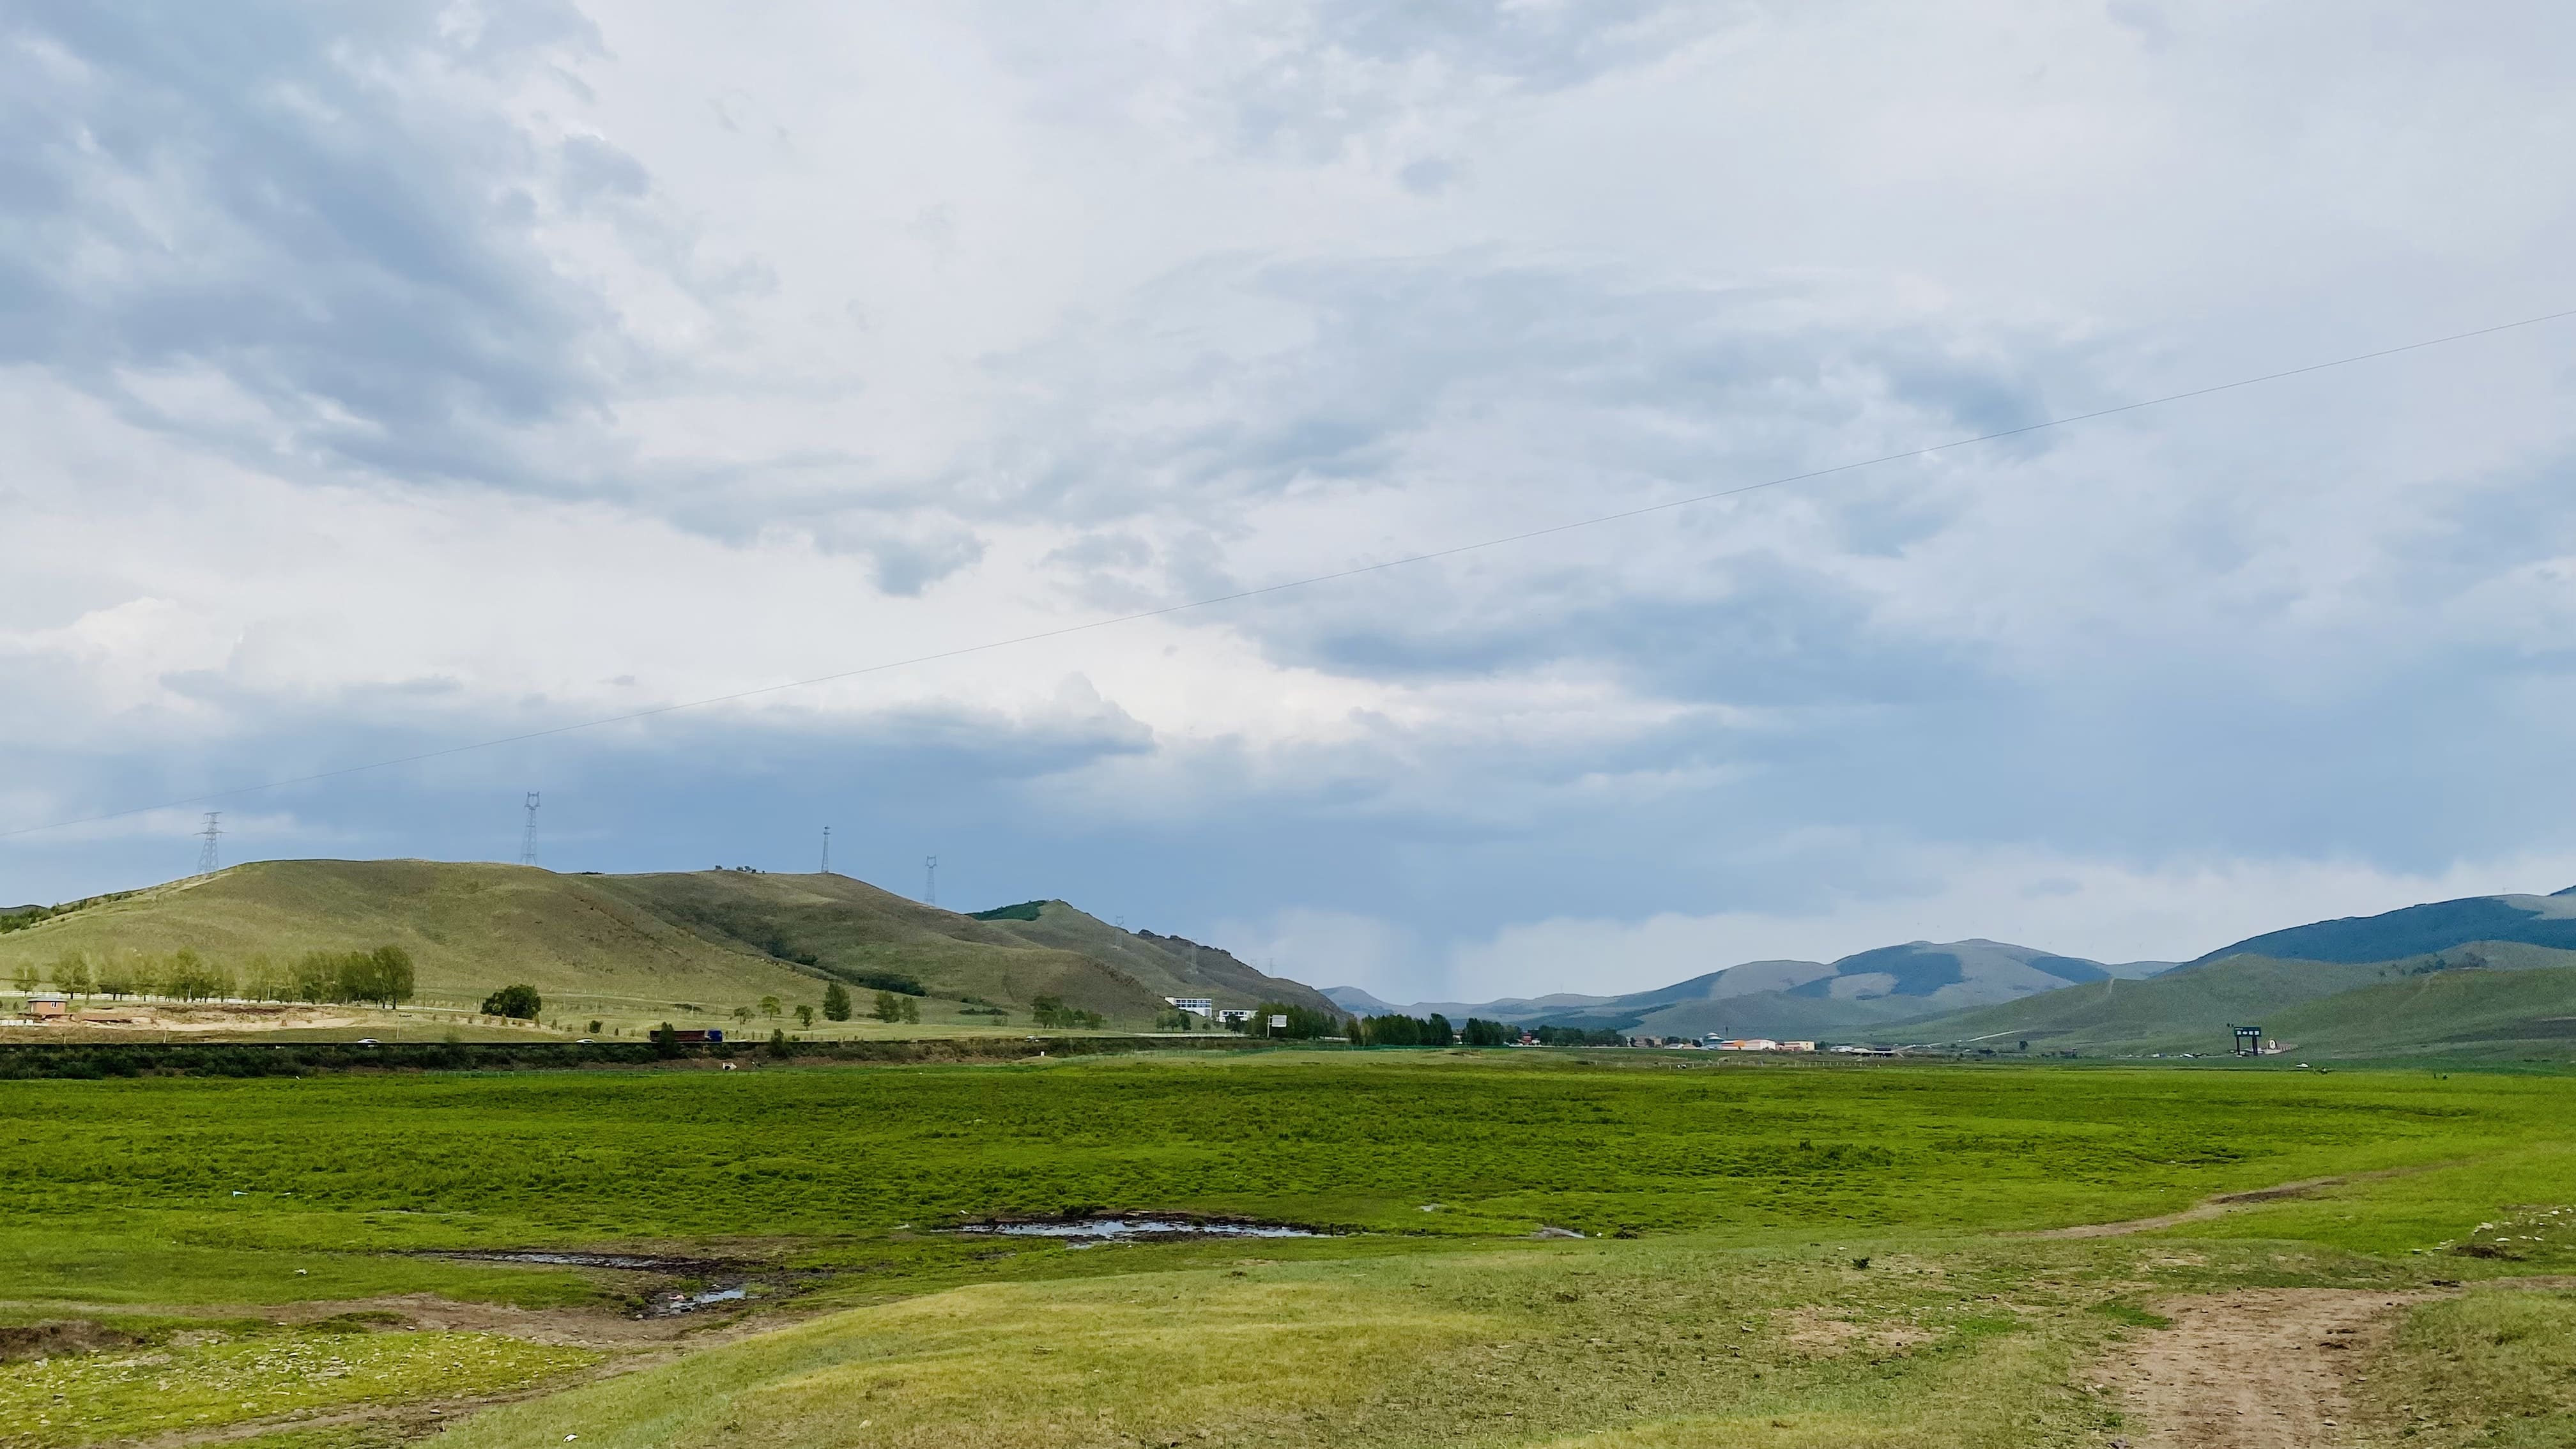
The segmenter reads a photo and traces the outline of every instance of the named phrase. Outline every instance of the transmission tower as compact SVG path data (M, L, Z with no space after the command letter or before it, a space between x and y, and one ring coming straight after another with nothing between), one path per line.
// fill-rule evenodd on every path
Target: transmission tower
M822 830L822 845L820 873L826 875L831 874L830 857L829 851L830 847L831 827L827 825Z
M925 903L936 906L936 873L938 858L934 855L925 857L926 884Z
M537 821L540 804L540 793L532 791L525 794L525 822L520 863L532 867L538 864L537 847Z
M220 812L207 812L203 818L198 869L199 876L210 875L218 869L218 843L222 832L220 826Z

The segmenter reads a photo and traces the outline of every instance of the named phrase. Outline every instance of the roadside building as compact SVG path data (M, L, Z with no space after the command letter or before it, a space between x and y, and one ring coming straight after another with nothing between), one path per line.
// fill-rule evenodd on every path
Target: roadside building
M32 996L27 1001L26 1013L28 1017L40 1021L60 1020L68 1016L68 1001L64 997Z
M1785 1052L1801 1052L1812 1053L1817 1050L1817 1043L1811 1040L1805 1041L1784 1040L1775 1043L1774 1049Z
M1180 1011L1204 1017L1214 1017L1216 1008L1211 998L1188 998L1166 997L1167 1003Z

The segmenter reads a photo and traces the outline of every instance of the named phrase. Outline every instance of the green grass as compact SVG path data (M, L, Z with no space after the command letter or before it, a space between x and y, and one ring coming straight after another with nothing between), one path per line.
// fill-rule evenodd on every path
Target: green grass
M2266 1284L2401 1289L2576 1268L2576 1082L2554 1075L1787 1062L1618 1053L1285 1053L966 1066L0 1083L0 1267L12 1285L0 1324L80 1313L194 1358L115 1370L119 1349L72 1360L39 1396L26 1363L0 1370L8 1422L104 1442L184 1411L263 1431L262 1449L375 1449L393 1424L296 1425L303 1391L407 1413L465 1389L421 1370L447 1353L468 1383L528 1382L582 1367L515 1336L473 1350L424 1332L322 1336L245 1322L275 1305L421 1294L519 1305L560 1324L620 1312L636 1278L423 1256L464 1247L632 1246L736 1260L792 1309L769 1329L482 1411L443 1432L441 1449L579 1441L579 1446L1156 1444L2100 1446L2121 1425L2084 1383L2090 1362L2164 1323L2165 1296ZM2442 1393L2443 1443L2525 1443L2567 1409L2559 1301L2505 1286L2417 1310L2381 1376L2410 1396L2368 1406L2374 1425ZM1250 1214L1366 1231L1348 1237L1071 1248L930 1232L955 1218L1089 1206ZM2025 1230L2170 1213L2212 1195L2332 1176L2341 1184L2133 1238L2034 1239ZM390 1356L317 1380L284 1346ZM103 1418L78 1428L45 1407L78 1400ZM1587 1241L1532 1241L1541 1223L1582 1229Z
M2394 1344L2373 1363L2366 1394L2367 1408L2389 1439L2433 1449L2475 1445L2483 1449L2555 1449L2576 1442L2576 1291L2493 1288L2474 1290L2458 1298L2411 1308Z
M723 1235L842 1238L950 1217L1092 1205L1220 1210L1414 1234L1526 1232L1545 1222L1589 1232L1721 1227L1755 1238L1821 1227L1995 1229L2149 1215L2208 1195L2298 1179L2527 1151L2544 1177L2565 1082L2547 1079L1903 1066L1761 1065L1622 1056L1598 1067L1557 1054L1284 1054L1171 1061L1127 1058L895 1070L753 1068L735 1073L598 1073L5 1083L0 1095L14 1149L0 1162L0 1210L18 1230L175 1214L174 1238L413 1246ZM2437 1237L2476 1221L2472 1198L2417 1227Z
M172 1335L160 1343L15 1366L0 1379L0 1442L13 1449L68 1449L363 1404L477 1396L525 1387L598 1362L598 1353L481 1333L307 1331L246 1332L214 1330Z

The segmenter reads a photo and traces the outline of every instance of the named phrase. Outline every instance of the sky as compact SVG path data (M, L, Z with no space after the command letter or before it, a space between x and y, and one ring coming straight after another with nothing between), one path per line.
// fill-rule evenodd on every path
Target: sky
M1981 935L2104 960L2185 959L2263 929L2448 896L2576 885L2567 747L2576 710L2576 317L1180 612L1166 609L2576 308L2575 9L2543 3L1459 3L409 3L110 7L28 0L0 14L0 904L66 899L192 873L203 811L221 809L221 857L518 858L528 791L552 869L816 869L826 826L841 870L959 909L1049 897L1397 1001L1644 988L1735 962Z

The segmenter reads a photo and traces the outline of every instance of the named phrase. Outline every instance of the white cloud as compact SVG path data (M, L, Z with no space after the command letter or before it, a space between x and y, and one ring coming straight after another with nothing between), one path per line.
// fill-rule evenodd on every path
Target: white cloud
M0 797L20 820L60 817L1037 634L2561 306L2576 210L2565 8L2271 4L2072 7L1147 5L1078 20L970 5L461 7L423 2L204 25L145 45L111 12L14 17L0 33L0 204L0 425L9 567L0 573ZM1986 933L2092 956L2186 952L2317 913L2515 884L2576 844L2535 780L2557 770L2576 648L2576 529L2563 505L2576 442L2562 327L2508 335L1686 510L299 793L264 845L474 851L524 777L562 781L566 838L597 841L604 868L805 836L826 804L899 863L922 837L1014 899L1091 890L1236 944L1440 996L1672 978L1662 966ZM0 845L0 897L127 884L169 853Z

